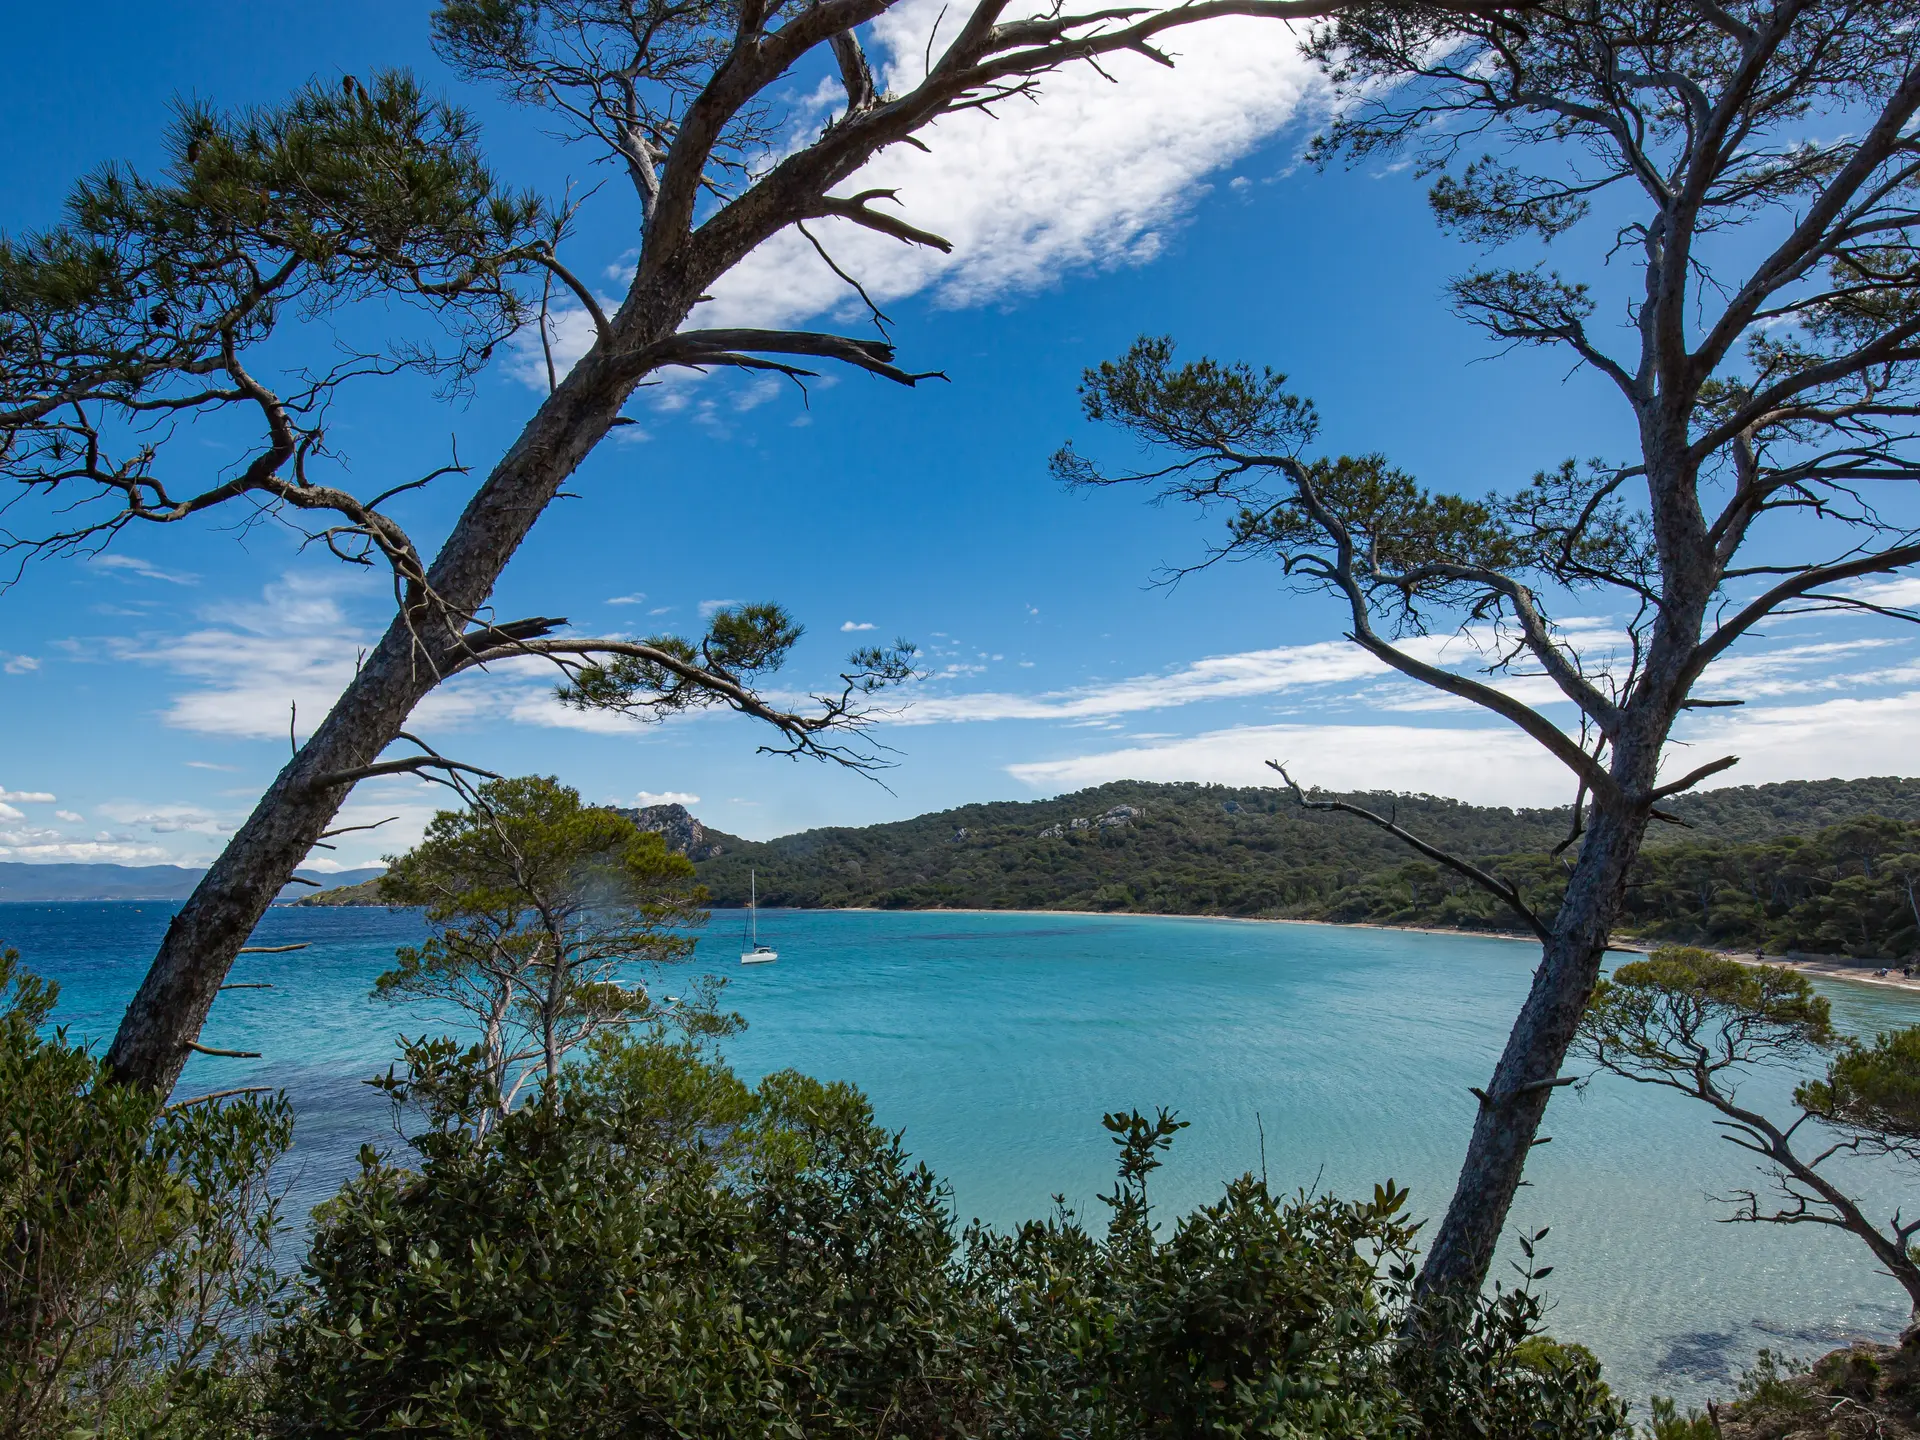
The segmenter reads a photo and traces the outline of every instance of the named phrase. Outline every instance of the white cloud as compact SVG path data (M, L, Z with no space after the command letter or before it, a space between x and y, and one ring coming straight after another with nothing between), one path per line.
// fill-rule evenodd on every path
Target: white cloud
M6 674L17 675L30 673L40 670L42 662L36 657L20 654L0 652L5 658L0 667Z
M841 187L847 195L879 187L899 190L896 214L953 242L952 255L908 245L837 219L809 227L880 304L928 289L945 305L993 304L1058 283L1065 273L1145 262L1163 251L1167 234L1208 190L1205 177L1232 164L1296 117L1319 83L1292 29L1263 20L1234 18L1178 29L1161 42L1178 63L1173 70L1131 53L1100 62L1116 84L1085 64L1043 77L1038 104L1020 102L946 117L922 134L927 153L901 144L882 153ZM789 230L762 247L715 286L715 300L695 310L694 325L781 324L829 310L854 311L851 293L798 234ZM954 14L939 0L907 0L873 22L871 44L887 90L900 93L919 81L930 41L954 35Z
M25 816L23 812L11 805L0 801L0 820L17 821L24 820Z
M157 845L112 840L79 841L41 838L21 839L0 830L0 858L39 863L66 862L93 863L165 863L173 858L168 851Z
M698 612L702 619L709 619L722 609L742 604L742 601L735 599L712 599L699 602Z
M643 790L637 793L635 798L638 806L643 807L668 804L677 804L688 806L700 803L701 796L695 794L677 791L655 792Z
M200 733L250 738L286 737L297 706L297 732L311 733L351 677L358 654L367 642L352 623L338 598L339 577L291 574L266 588L258 604L228 603L209 613L222 622L157 641L128 639L117 646L123 658L162 665L200 684L174 697L161 715L168 725Z
M1338 790L1388 790L1443 795L1482 804L1517 806L1550 805L1571 799L1573 785L1565 769L1517 731L1487 728L1287 724L1233 727L1169 742L1008 766L1009 774L1040 791L1074 790L1114 780L1187 781L1248 786L1280 783L1264 761L1282 761L1302 784Z
M1904 643L1905 637L1879 637L1837 641L1819 641L1767 648L1762 644L1730 654L1710 667L1699 693L1726 694L1745 699L1849 688L1872 684L1901 683L1901 667L1878 670L1833 669L1836 665Z
M913 699L900 723L918 724L1008 719L1069 720L1104 717L1188 705L1196 702L1278 694L1299 688L1375 679L1392 672L1366 652L1342 640L1209 657L1165 673L1031 695L983 692ZM1441 640L1416 642L1422 652L1437 656L1445 647ZM977 671L980 666L947 666L954 672Z
M1683 723L1679 733L1688 746L1668 750L1667 770L1676 775L1725 754L1739 755L1741 764L1715 778L1710 786L1751 785L1791 779L1842 778L1913 774L1915 767L1915 716L1920 713L1920 690L1897 695L1868 698L1833 698L1812 704L1698 713Z
M173 698L160 714L168 725L198 733L244 738L285 740L291 727L301 738L313 732L352 677L358 660L376 638L356 624L341 598L354 578L334 573L290 573L265 588L258 603L227 602L207 612L208 626L179 635L126 638L115 642L115 653L124 660L163 666L197 683ZM485 711L491 704L479 686L457 681L434 692L415 714L422 721L455 722ZM217 768L210 762L187 761L194 768Z
M78 812L63 809L55 812L57 818L67 823L79 823L85 820L84 815Z
M1573 787L1569 772L1518 731L1504 728L1286 724L1232 727L1171 741L1007 766L1009 774L1038 790L1071 790L1120 779L1259 785L1277 782L1264 760L1279 759L1301 783L1339 790L1387 790L1435 794L1490 805L1548 806L1569 802ZM1667 752L1662 772L1673 777L1725 753L1739 755L1742 763L1714 778L1705 789L1791 780L1909 774L1913 768L1913 718L1920 706L1920 692L1869 699L1836 698L1815 704L1713 713L1689 720Z
M880 305L928 290L950 307L996 304L1055 284L1071 273L1145 263L1164 251L1168 235L1209 191L1208 176L1229 167L1295 119L1320 93L1316 69L1300 56L1298 32L1268 20L1228 18L1174 30L1158 43L1178 62L1172 70L1133 53L1101 60L1111 81L1087 64L1042 77L1038 104L1020 100L946 117L922 133L927 152L900 144L881 153L839 188L847 196L875 188L898 190L900 205L874 204L952 242L952 254L899 242L841 219L810 222L810 229ZM784 325L828 313L859 317L865 309L800 234L788 229L758 249L714 286L714 298L693 310L690 326ZM920 80L930 41L953 38L955 21L943 0L907 0L873 22L869 45L885 90L902 93ZM555 361L570 366L592 342L592 325L583 310L563 309L554 316ZM548 381L537 335L518 339L508 368L517 378L542 389ZM829 86L795 132L811 138L836 102ZM668 386L650 393L658 409L686 406L685 390ZM763 387L745 392L748 407L774 392ZM608 268L608 278L624 280L631 271L625 265Z
M92 567L130 578L150 579L178 585L198 584L199 576L189 573L164 570L141 558L122 554L102 554L91 558L86 562Z
M636 592L631 594L607 599L604 604L617 606L634 605L643 603L647 597L644 592Z
M13 792L0 787L0 801L20 803L54 803L57 797L50 792L32 791Z
M1846 588L1845 593L1872 604L1890 608L1920 607L1920 574L1904 574L1862 581Z
M200 807L187 804L165 804L156 806L126 802L112 802L98 807L98 812L118 824L145 828L152 834L173 834L180 833L214 835L226 833L230 827L222 824L216 816Z
M856 622L850 620L842 623L840 630L845 633L872 631L876 628L872 622Z

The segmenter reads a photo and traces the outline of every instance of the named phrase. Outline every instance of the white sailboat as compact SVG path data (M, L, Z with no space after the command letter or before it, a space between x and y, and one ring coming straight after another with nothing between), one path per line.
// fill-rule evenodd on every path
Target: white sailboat
M772 963L778 959L778 952L771 947L760 943L757 938L757 872L750 870L750 900L748 908L749 930L746 950L741 954L740 961L743 965Z

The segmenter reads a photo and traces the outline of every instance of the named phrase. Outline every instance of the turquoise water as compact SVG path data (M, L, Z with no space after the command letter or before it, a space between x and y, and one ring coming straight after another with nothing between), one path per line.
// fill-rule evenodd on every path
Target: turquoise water
M1536 948L1474 937L1193 919L994 914L762 912L762 937L782 951L778 965L741 969L735 915L719 915L696 963L728 977L727 1002L750 1022L730 1054L749 1077L785 1066L858 1083L918 1156L951 1181L958 1213L1003 1224L1047 1211L1056 1192L1085 1212L1112 1177L1102 1111L1168 1105L1189 1121L1153 1194L1167 1214L1213 1197L1224 1179L1262 1164L1275 1184L1357 1193L1388 1176L1412 1188L1418 1214L1444 1209L1474 1113L1467 1086L1483 1083L1528 981ZM1544 1245L1555 1333L1593 1346L1624 1393L1698 1395L1723 1384L1761 1345L1809 1355L1848 1335L1895 1333L1906 1318L1904 1297L1854 1242L1816 1227L1723 1226L1711 1197L1757 1178L1696 1103L1608 1078L1556 1096L1513 1223L1553 1231ZM277 909L263 923L254 943L313 942L296 955L243 957L233 977L276 986L224 994L203 1036L208 1044L264 1051L259 1062L195 1058L183 1083L194 1091L250 1082L285 1086L299 1110L294 1202L303 1209L335 1188L363 1140L392 1139L388 1110L360 1081L392 1060L394 1033L428 1028L424 1015L368 1002L370 980L420 924L411 912ZM64 987L60 1015L76 1036L107 1038L165 926L171 906L126 904L0 905L0 938ZM1837 982L1825 987L1843 1027L1860 1033L1920 1021L1920 996ZM1789 1085L1761 1076L1746 1095L1781 1104Z

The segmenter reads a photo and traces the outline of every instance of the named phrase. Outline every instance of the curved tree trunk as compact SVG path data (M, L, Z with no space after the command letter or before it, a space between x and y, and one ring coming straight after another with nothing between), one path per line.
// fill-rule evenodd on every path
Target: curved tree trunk
M1539 1126L1592 994L1656 800L1661 754L1692 685L1691 664L1716 571L1697 506L1675 503L1655 517L1661 535L1663 615L1656 624L1644 671L1620 717L1609 772L1619 792L1611 805L1595 804L1572 874L1526 999L1481 1102L1457 1187L1417 1280L1415 1324L1430 1334L1458 1334L1459 1314L1439 1314L1430 1328L1417 1315L1419 1305L1469 1304L1481 1292Z
M1481 1289L1556 1080L1596 981L1623 898L1627 874L1637 854L1646 820L1625 821L1597 810L1525 1003L1513 1027L1480 1107L1454 1196L1421 1270L1416 1298L1421 1304L1447 1298L1465 1303Z
M107 1057L115 1079L169 1093L174 1086L233 961L266 910L330 824L352 787L349 783L315 785L316 780L365 767L397 737L413 707L433 689L461 648L462 617L478 614L511 556L560 487L607 431L640 377L634 366L616 363L644 343L631 316L620 316L613 336L581 361L546 401L467 505L427 576L434 600L397 617L314 734L286 766L174 918L142 985L127 1009Z

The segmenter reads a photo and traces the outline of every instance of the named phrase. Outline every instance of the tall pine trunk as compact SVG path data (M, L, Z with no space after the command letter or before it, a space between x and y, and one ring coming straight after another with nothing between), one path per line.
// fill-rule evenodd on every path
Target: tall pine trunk
M1596 811L1528 995L1481 1102L1454 1195L1420 1273L1417 1299L1424 1303L1445 1299L1466 1303L1481 1290L1562 1065L1594 987L1623 898L1626 878L1637 854L1645 820L1626 820Z
M1597 980L1653 810L1663 749L1692 686L1690 667L1717 572L1696 505L1675 499L1693 493L1671 478L1664 489L1670 503L1656 508L1661 537L1663 608L1647 650L1645 665L1619 714L1609 772L1618 791L1609 804L1594 802L1581 847L1530 989L1480 1104L1457 1187L1418 1278L1416 1301L1427 1306L1470 1303L1484 1286L1529 1154ZM1457 1310L1414 1322L1435 1335L1458 1335L1461 1316ZM1693 481L1691 469L1675 463L1667 473Z
M429 570L428 585L443 610L399 614L317 730L285 767L172 921L140 989L128 1006L107 1057L117 1081L171 1092L238 952L272 902L327 829L352 789L351 785L316 785L314 781L369 765L398 736L413 708L436 686L460 652L459 624L440 617L479 614L506 564L557 491L606 432L640 377L611 357L630 354L647 339L629 314L621 315L612 336L576 365L542 406L466 507Z

